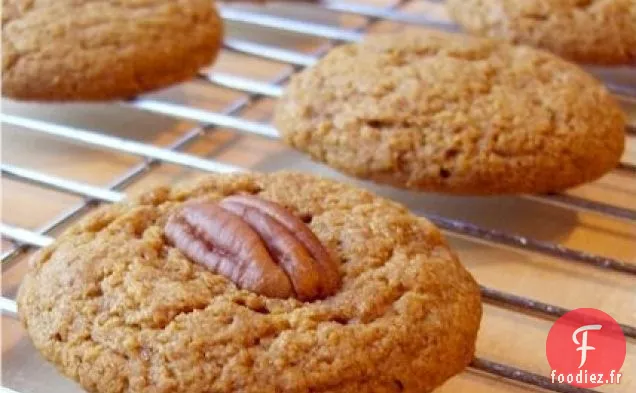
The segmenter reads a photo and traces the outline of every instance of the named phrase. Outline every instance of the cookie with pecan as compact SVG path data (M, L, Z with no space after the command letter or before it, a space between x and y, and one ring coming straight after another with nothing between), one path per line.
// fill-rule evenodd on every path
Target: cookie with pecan
M152 189L124 203L102 207L66 231L55 243L36 253L18 294L19 316L38 350L61 370L91 392L309 392L427 392L462 370L472 359L482 310L478 286L448 247L439 230L400 205L352 186L298 173L283 172L270 174L211 175L193 183Z

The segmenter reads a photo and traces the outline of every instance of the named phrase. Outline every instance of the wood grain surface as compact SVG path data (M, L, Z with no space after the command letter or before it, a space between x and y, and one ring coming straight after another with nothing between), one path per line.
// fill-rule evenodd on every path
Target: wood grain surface
M321 174L361 185L405 204L418 214L436 214L539 240L558 243L571 248L636 263L636 222L555 206L527 196L476 198L412 193L352 180L313 162L283 146L279 141L220 128L208 128L196 141L181 150L195 155L258 170L289 168ZM544 255L446 233L448 238L463 262L483 285L567 308L592 307L603 310L622 323L636 325L636 281L634 277ZM115 180L143 162L143 158L90 147L15 127L4 126L2 132L2 162L102 187L109 187ZM96 132L165 147L193 128L196 124L140 111L122 104L27 104L3 101L3 112L44 119ZM545 339L553 321L486 303L478 344L478 356L548 376L550 371L545 354ZM62 377L36 353L17 321L5 316L2 320L2 385L24 393L82 392L78 385ZM82 198L5 178L2 182L2 222L36 231L83 202ZM247 96L243 93L213 86L201 81L194 81L151 95L155 98L213 111L228 111ZM616 170L594 183L571 190L568 194L636 210L636 179L634 174ZM212 70L267 82L277 81L292 71L292 66L225 51ZM232 24L227 35L314 54L325 50L330 44L325 40ZM469 370L444 384L438 392L529 392L535 389ZM293 7L288 4L255 9L275 15L282 15L346 28L363 28L370 21L365 18L318 11L308 6ZM202 173L169 164L155 166L119 191L130 193L151 185L176 182ZM597 388L604 392L636 392L636 342L629 339L621 384ZM29 252L24 252L2 268L2 296L13 297L26 268ZM268 123L275 100L264 98L251 103L237 114L246 119ZM444 19L442 4L416 1L408 4L403 11ZM593 70L607 79L636 86L636 69ZM629 136L624 162L636 164L636 139ZM405 28L395 23L379 22L370 27L373 32ZM636 123L636 103L622 102ZM366 0L373 5L391 5L385 0ZM3 252L14 246L3 240Z

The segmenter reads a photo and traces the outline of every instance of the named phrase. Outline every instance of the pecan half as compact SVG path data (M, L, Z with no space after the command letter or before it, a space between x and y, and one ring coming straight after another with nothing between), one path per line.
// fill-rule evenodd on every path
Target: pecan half
M340 282L338 267L318 239L304 223L280 205L252 196L231 196L221 201L219 205L209 203L189 204L170 218L165 228L166 237L189 258L230 279L240 287L268 296L282 298L295 296L301 300L311 300L330 295L336 291Z
M291 283L285 274L272 259L258 234L246 223L235 215L213 203L188 204L176 214L170 217L165 227L165 233L175 246L189 258L226 277L239 286L267 296L276 297L289 297L292 293Z

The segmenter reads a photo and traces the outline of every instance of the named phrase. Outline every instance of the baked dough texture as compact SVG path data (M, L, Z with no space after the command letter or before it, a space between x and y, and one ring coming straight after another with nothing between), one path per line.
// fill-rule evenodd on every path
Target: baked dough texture
M450 16L469 32L480 35L503 38L515 43L521 43L543 48L571 60L583 63L609 65L628 64L636 62L636 0L446 0Z
M479 195L554 192L594 180L616 166L624 149L625 114L601 83L578 67L549 53L524 46L513 46L501 41L433 31L369 36L364 42L337 47L314 66L293 77L275 111L274 122L287 144L347 174L413 190Z
M2 73L3 95L14 99L48 101L87 101L125 99L192 78L200 68L213 62L220 48L223 32L222 23L212 1L206 0L145 0L123 1L89 0L3 0L2 31Z
M426 220L412 215L405 207L352 186L299 173L281 172L269 174L212 175L183 185L154 188L124 203L103 207L68 229L55 243L36 253L18 294L19 315L36 348L68 376L78 381L87 391L103 393L140 392L216 392L349 392L354 393L427 392L461 370L472 360L481 311L479 288L448 247L439 230ZM342 286L335 295L318 301L304 303L294 299L273 299L238 289L232 282L191 261L165 241L162 229L169 215L189 201L215 201L237 193L255 194L284 206L305 221L340 264Z

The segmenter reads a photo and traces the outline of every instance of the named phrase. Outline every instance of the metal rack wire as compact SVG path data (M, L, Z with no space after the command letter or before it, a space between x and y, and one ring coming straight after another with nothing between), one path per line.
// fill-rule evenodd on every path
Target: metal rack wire
M30 248L46 246L53 241L50 234L80 215L96 203L113 203L121 201L125 196L120 190L139 179L154 165L168 163L209 172L242 172L242 168L182 152L183 148L214 128L221 127L273 139L279 136L271 125L244 119L238 115L242 110L264 98L278 98L282 92L282 84L297 70L315 63L316 56L239 39L228 39L225 43L225 50L292 65L290 71L273 83L265 83L229 74L214 72L202 72L199 77L204 82L248 94L246 98L238 101L226 112L210 111L144 97L140 97L120 104L138 110L202 124L190 130L169 146L162 147L108 135L77 127L3 113L0 117L1 123L21 127L26 131L51 136L94 147L140 157L145 160L106 187L98 187L4 163L0 167L3 175L9 178L84 198L83 203L66 212L36 232L4 223L0 223L0 235L14 242L15 248L2 255L2 269L12 264L22 252ZM295 20L287 17L270 16L253 11L227 6L219 6L224 19L280 31L328 39L331 46L344 42L359 41L374 22L386 20L456 31L455 25L397 11L407 0L401 0L386 8L330 1L314 6L341 13L353 14L367 18L363 26L356 29L348 29ZM429 214L427 218L445 231L474 240L551 256L564 262L574 262L625 275L636 276L636 264L502 231L485 228L470 222ZM551 383L547 378L528 371L477 357L471 365L473 369L510 380L558 392L594 392L592 390ZM482 285L482 297L489 303L542 318L555 319L567 312L565 308L491 288ZM621 220L636 221L636 210L616 206L569 195L548 195L544 196L523 196L540 202L593 213ZM612 92L627 100L636 100L636 87L609 85ZM0 300L1 311L6 315L15 316L15 302L3 296ZM636 338L636 327L622 323L623 332L627 337ZM636 167L624 161L616 170L634 174ZM627 131L633 134L634 126L630 125Z

